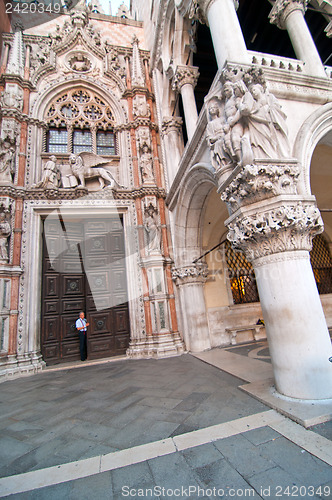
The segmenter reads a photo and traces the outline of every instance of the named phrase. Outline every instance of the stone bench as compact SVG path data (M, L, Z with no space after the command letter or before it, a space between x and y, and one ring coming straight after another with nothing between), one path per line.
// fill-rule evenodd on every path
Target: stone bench
M252 324L250 325L236 326L225 328L225 331L230 334L230 341L232 345L236 345L237 343L237 337L239 333L244 332L251 332L252 336L252 339L248 338L244 340L241 340L244 342L252 340L256 341L265 338L265 335L262 335L262 330L263 328L265 332L265 326L261 324Z

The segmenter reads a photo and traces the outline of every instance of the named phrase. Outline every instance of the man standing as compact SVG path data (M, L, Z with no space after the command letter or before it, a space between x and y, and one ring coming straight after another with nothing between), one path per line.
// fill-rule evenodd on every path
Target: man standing
M76 329L77 329L79 333L80 343L80 353L81 361L85 361L87 356L87 336L86 334L89 324L85 318L84 317L84 313L82 310L79 314L79 317L76 322Z

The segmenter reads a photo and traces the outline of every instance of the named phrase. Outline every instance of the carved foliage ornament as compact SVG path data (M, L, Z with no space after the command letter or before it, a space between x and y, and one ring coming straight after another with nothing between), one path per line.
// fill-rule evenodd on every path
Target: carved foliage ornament
M183 66L177 66L175 74L173 78L172 86L173 90L180 91L183 85L189 84L195 87L197 83L199 75L198 69L197 67Z
M295 205L284 205L279 208L252 215L248 215L229 224L228 223L229 232L227 237L234 247L243 250L249 260L253 260L265 256L281 252L297 250L310 250L311 246L312 238L323 230L323 223L318 209L312 205L304 205L300 202Z
M267 162L263 164L248 165L241 169L234 179L222 192L221 199L230 205L232 213L239 207L281 194L297 194L297 183L300 172L299 167L295 164L275 164Z
M171 132L175 132L179 135L183 134L182 133L182 127L183 121L181 117L164 117L163 119L161 131L163 135L167 135Z
M184 17L187 13L190 19L196 19L202 23L206 23L206 13L209 7L215 0L175 0L175 4L178 9ZM233 0L234 6L236 10L239 5L239 0Z
M194 283L196 282L200 283L204 283L208 276L208 267L206 263L195 263L197 264L176 268L172 268L172 279L180 284L190 283Z
M281 29L285 29L285 21L288 16L295 10L301 10L303 14L305 13L309 0L276 0L271 11L269 15L270 22L277 25Z

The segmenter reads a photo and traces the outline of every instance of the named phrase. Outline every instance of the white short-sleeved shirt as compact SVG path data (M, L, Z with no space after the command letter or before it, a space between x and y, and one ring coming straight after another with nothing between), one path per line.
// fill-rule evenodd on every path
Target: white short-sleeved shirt
M85 326L87 322L88 321L84 318L85 319L78 318L76 321L76 327L77 329L82 327L83 325L85 328L78 331L87 331L87 328Z

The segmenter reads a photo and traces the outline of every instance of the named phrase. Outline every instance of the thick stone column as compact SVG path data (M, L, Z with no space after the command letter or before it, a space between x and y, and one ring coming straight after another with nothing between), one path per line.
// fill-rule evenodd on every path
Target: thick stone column
M198 116L194 91L199 75L198 68L189 66L177 66L177 68L173 80L173 89L181 93L183 104L188 141L190 141L194 134L196 127Z
M326 74L318 52L308 27L304 18L305 11L309 0L277 0L274 5L272 10L269 16L271 23L275 24L282 29L287 29L290 38L297 58L305 62L305 70L307 74L314 76L326 78Z
M226 61L244 64L250 64L250 60L242 32L240 24L237 17L236 10L238 4L238 0L175 0L176 5L182 15L189 13L189 17L198 19L202 22L206 22L210 28L214 48L218 67L221 71Z
M172 277L179 289L180 300L183 313L182 322L183 320L183 333L186 349L192 352L201 352L211 348L205 303L204 290L204 286L207 276L207 269L206 265L201 265L197 264L178 268L173 268L172 273Z
M327 360L332 354L331 343L321 303L310 263L309 252L311 248L312 238L323 230L322 220L316 205L314 196L305 196L297 194L297 180L300 173L295 161L255 160L256 164L243 167L237 167L232 175L220 185L219 190L222 194L222 199L227 202L231 215L225 222L229 230L228 238L234 247L243 250L254 266L261 304L265 322L277 390L286 396L302 399L321 399L332 398L332 364Z

